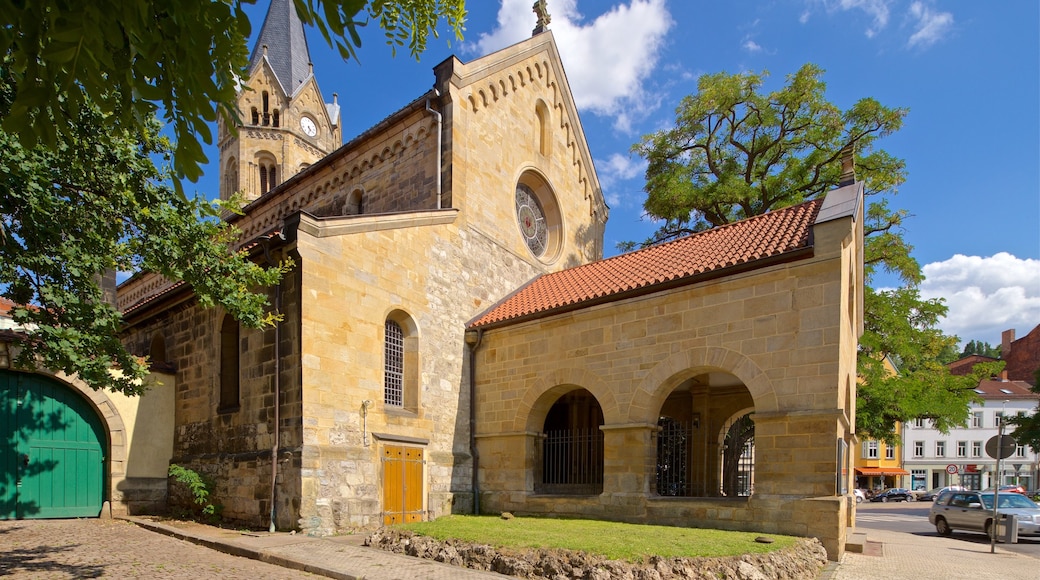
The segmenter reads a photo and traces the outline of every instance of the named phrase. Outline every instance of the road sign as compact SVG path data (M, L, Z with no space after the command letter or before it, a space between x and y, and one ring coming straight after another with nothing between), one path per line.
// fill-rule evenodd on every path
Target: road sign
M985 447L987 455L993 458L998 458L998 438L999 440L999 459L1005 459L1014 454L1017 448L1017 443L1014 438L1009 435L1003 435L1002 437L998 436L993 436L986 442Z
M951 475L957 474L958 472L958 467L954 464L950 464L946 466L946 472Z

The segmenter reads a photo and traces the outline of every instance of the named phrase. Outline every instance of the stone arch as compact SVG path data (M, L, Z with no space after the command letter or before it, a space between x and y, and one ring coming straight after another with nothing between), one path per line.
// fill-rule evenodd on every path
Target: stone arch
M587 369L569 368L555 369L536 379L520 401L515 412L513 428L513 432L539 432L550 409L556 400L563 394L576 388L582 388L590 392L597 400L602 410L605 425L623 422L617 400L607 384L602 378Z
M674 354L656 365L643 379L633 395L627 421L655 423L657 419L656 415L673 389L686 379L708 371L718 371L731 374L741 380L754 401L756 412L770 412L778 410L775 391L769 378L751 359L736 351L720 347L700 347Z

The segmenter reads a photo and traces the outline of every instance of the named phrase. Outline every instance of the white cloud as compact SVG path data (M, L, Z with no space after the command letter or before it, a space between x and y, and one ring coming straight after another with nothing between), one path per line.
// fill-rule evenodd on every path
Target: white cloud
M923 271L926 278L920 289L923 298L943 298L948 308L948 316L939 324L945 333L958 335L962 341L979 340L993 344L999 344L1002 331L1015 328L1017 336L1022 337L1040 323L1040 260L1018 258L1008 253L1002 252L989 257L955 255L946 260L925 265Z
M744 43L742 44L742 48L747 51L753 53L760 52L762 49L762 47L751 39L746 39Z
M656 107L656 100L643 86L654 71L667 33L674 23L663 0L634 0L616 5L587 23L577 9L577 0L557 0L550 4L551 29L560 51L571 89L578 107L600 115L615 117L615 128L628 132L633 122L632 114L644 115ZM530 36L535 23L530 0L503 0L497 18L497 26L492 32L480 35L476 42L475 52L487 54Z
M911 4L908 15L915 21L914 30L908 41L908 47L918 46L925 48L943 39L948 32L952 29L954 21L953 15L948 12L935 12L923 3L918 1Z
M637 207L641 205L644 193L640 190L636 193L625 193L621 190L626 190L632 189L618 183L640 177L645 173L646 161L641 158L614 153L607 160L596 160L597 173L608 205L612 208Z
M815 5L822 5L825 10L830 13L841 11L859 10L866 13L872 20L871 25L865 30L865 34L868 38L872 38L879 32L887 26L889 18L889 5L892 0L808 0L809 7L799 17L800 22L804 24L808 21L811 8Z

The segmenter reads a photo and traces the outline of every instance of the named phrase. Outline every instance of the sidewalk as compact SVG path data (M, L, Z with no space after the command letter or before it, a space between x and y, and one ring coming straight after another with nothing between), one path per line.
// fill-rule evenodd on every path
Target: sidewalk
M477 571L361 546L362 536L309 537L301 534L257 532L243 532L190 523L160 523L145 518L122 517L144 528L234 555L340 580L503 580L511 577L494 573Z
M494 573L477 571L393 553L360 545L364 536L336 536L319 538L281 532L242 532L183 522L159 523L143 518L125 517L139 526L227 553L332 578L347 580L502 580L510 577ZM830 563L820 575L820 580L949 580L955 578L969 578L973 580L1003 580L1040 578L1040 559L1007 551L998 544L995 554L991 554L989 543L971 541L959 536L950 538L871 529L866 531L867 540L863 553L846 552L840 563Z
M967 540L963 534L946 537L860 528L859 532L866 532L867 540L863 553L846 552L840 563L828 565L819 580L875 580L882 577L888 580L947 580L954 579L989 580L1040 579L1040 559L1007 551L998 543L994 554L990 552L989 542Z

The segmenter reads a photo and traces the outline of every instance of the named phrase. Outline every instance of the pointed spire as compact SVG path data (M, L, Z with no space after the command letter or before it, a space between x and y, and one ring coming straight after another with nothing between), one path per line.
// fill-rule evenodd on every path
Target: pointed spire
M266 57L286 95L293 95L301 84L312 74L310 56L302 22L299 17L291 0L272 0L255 46L250 62L250 71L254 70L262 58Z

